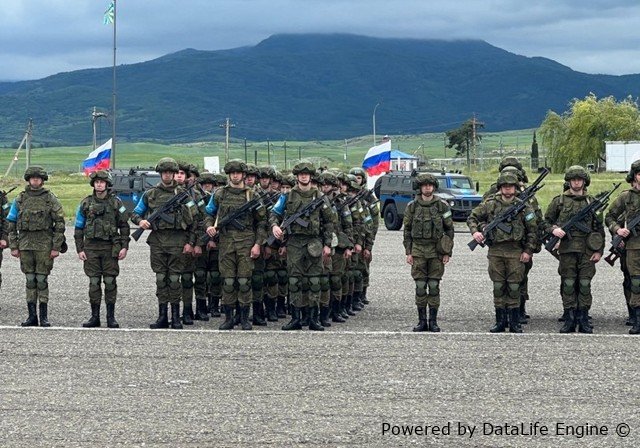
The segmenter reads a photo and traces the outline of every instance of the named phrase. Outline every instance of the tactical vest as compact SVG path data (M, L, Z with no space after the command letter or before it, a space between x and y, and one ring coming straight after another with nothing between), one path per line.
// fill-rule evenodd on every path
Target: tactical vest
M507 233L499 228L495 228L493 237L494 243L509 242L520 242L524 239L526 232L524 221L524 214L522 211L516 219L509 223L506 223L512 227L511 233ZM489 199L486 202L488 217L489 215L488 222L490 222L503 211L505 210L515 203L503 204L494 197ZM519 201L520 200L514 197L514 201Z
M186 205L182 205L175 208L167 213L169 220L161 219L157 220L154 227L159 230L186 230L193 221L193 217ZM175 187L169 191L161 187L156 187L148 191L147 195L149 215L160 208L175 196L179 192L181 187Z
M111 195L101 200L92 195L85 200L82 205L83 213L86 218L86 222L84 231L86 239L93 239L109 241L118 235L118 212L120 205L116 197Z
M53 220L51 214L52 206L51 193L47 192L36 195L31 195L24 191L19 194L17 199L18 205L17 231L40 231L53 229Z
M562 226L566 223L581 210L589 204L593 199L589 196L583 196L585 199L576 200L567 198L565 194L561 195L559 200L560 210L558 216L558 225ZM575 228L571 230L571 237L586 237L589 233L593 232L593 224L592 219L585 219L584 224L592 230L586 233Z
M241 189L230 186L224 186L218 194L218 202L217 223L228 215L244 205L254 198L254 192L248 188ZM236 220L244 226L246 230L254 231L253 223L254 219L252 213L245 213ZM232 226L227 226L227 229L220 229L222 232L236 229Z
M286 216L290 216L307 204L311 202L322 194L317 189L313 188L308 192L302 192L298 189L294 187L290 192L287 199L286 208ZM313 237L318 237L320 234L320 208L321 206L314 210L309 217L303 217L309 224L306 228L294 222L290 228L292 235L303 235Z
M439 206L440 200L436 199L427 203L417 199L408 204L413 213L413 217L411 231L411 235L413 239L431 240L439 240L444 234L443 211L441 211Z

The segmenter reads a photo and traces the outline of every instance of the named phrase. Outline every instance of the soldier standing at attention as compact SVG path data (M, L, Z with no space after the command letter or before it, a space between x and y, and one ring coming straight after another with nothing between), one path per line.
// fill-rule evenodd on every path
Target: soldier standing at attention
M528 204L516 217L512 222L508 223L512 228L509 234L502 229L496 228L491 236L492 243L488 249L489 275L493 283L493 289L496 323L489 331L493 333L504 332L507 324L507 312L509 316L509 331L515 333L522 333L519 316L520 312L520 284L524 278L525 264L529 262L537 244L535 212ZM506 173L501 175L497 182L498 192L475 208L467 220L467 224L475 241L479 243L484 243L485 237L482 232L483 228L501 213L519 200L516 196L516 189L519 184L517 177L511 173Z
M48 173L40 166L31 166L24 172L24 179L29 183L12 203L7 219L9 227L9 243L11 250L11 255L20 259L21 269L26 278L26 298L28 309L28 318L21 326L38 326L38 317L36 311L36 305L39 300L40 326L49 328L48 313L48 304L49 298L48 277L52 269L55 258L66 251L64 214L61 204L55 195L44 187L44 182L48 180Z
M89 278L89 300L91 308L91 318L81 326L88 328L101 326L100 311L102 296L101 282L104 282L104 293L107 315L107 327L112 328L120 328L115 318L115 307L117 295L117 287L116 278L119 274L119 266L118 261L126 257L130 240L129 235L130 231L128 222L129 214L121 200L108 189L114 185L110 172L100 170L89 174L89 182L93 189L93 193L82 200L77 210L74 237L78 258L84 262L84 272Z
M416 178L414 186L419 192L415 199L408 204L404 217L404 245L407 257L406 261L411 267L411 274L416 284L416 294L415 299L420 323L412 330L418 332L424 331L441 332L440 328L437 323L437 316L440 303L440 282L444 273L445 266L449 261L452 254L454 231L452 215L449 205L433 193L438 187L438 181L433 175L426 173L421 173ZM429 317L427 322L427 304L429 308Z
M553 198L545 213L545 233L551 233L556 237L561 238L558 250L560 261L558 271L561 277L561 288L564 313L564 324L558 332L563 333L574 332L577 324L581 333L592 333L593 329L589 321L588 312L592 305L591 281L596 271L595 265L601 258L604 248L604 229L600 215L593 215L584 223L588 228L588 232L576 229L571 230L571 238L564 238L566 234L561 227L582 209L594 200L593 196L588 195L586 189L590 183L590 176L584 168L578 165L569 167L565 175L564 180L569 183L569 189L562 194Z
M249 319L249 310L252 300L251 277L254 266L254 260L260 256L261 248L266 238L266 213L263 207L238 217L237 221L242 225L242 230L231 225L219 228L219 222L254 198L253 189L248 187L244 184L247 169L247 165L241 160L230 160L224 167L224 171L229 176L228 184L217 190L210 200L206 208L207 216L205 220L207 234L212 238L219 234L219 267L222 280L222 301L226 320L220 325L219 330L233 330L233 311L238 302L240 313L240 322L243 330L252 330L252 325Z
M287 250L287 265L289 276L289 293L293 308L291 321L281 328L285 331L302 329L301 316L303 306L308 305L303 302L303 295L308 292L309 302L308 306L309 320L309 330L323 331L324 327L319 323L319 310L321 286L321 277L323 272L322 257L328 258L331 254L331 244L333 236L333 225L330 207L324 204L315 209L306 220L309 224L306 228L296 223L292 223L286 244ZM297 178L297 185L293 187L287 196L282 196L272 210L270 221L272 231L275 238L283 239L284 233L279 225L282 219L295 213L322 194L318 189L311 186L311 178L316 172L315 167L310 163L302 162L295 165L292 171Z
M623 286L629 314L629 320L633 327L629 330L629 334L640 334L640 233L634 236L631 229L627 227L628 223L640 214L640 160L632 163L630 170L626 177L626 181L631 184L631 188L622 192L611 205L605 217L605 222L612 236L618 235L625 239L623 254L620 258L625 281Z
M181 276L183 272L183 260L185 255L193 252L196 239L194 217L195 213L191 210L196 204L181 204L167 213L165 218L159 220L153 225L145 218L157 210L162 208L166 203L183 190L177 183L174 178L179 169L178 164L174 159L167 157L160 159L154 170L161 174L161 182L144 193L134 210L131 219L133 223L144 229L152 229L146 243L150 246L150 255L151 267L156 276L156 294L159 305L158 320L150 325L150 329L161 329L169 327L168 311L169 303L171 304L171 327L175 329L183 329L180 317L180 303L182 296Z

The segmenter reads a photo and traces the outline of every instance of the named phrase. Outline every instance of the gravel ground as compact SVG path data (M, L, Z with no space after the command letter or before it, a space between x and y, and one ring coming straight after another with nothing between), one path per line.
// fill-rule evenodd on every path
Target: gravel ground
M157 311L147 244L134 242L119 279L120 297L116 313L122 330L78 328L88 317L87 279L74 253L67 253L57 260L50 281L50 329L18 328L26 313L23 278L18 263L5 251L0 308L0 446L444 446L468 447L519 446L637 446L640 436L639 397L627 379L638 374L637 341L623 324L626 315L619 268L600 263L593 283L595 335L558 335L561 307L556 259L545 253L536 255L530 279L530 321L522 335L487 333L494 319L485 249L467 250L468 234L457 234L454 255L442 281L441 334L411 333L417 317L413 301L413 283L404 260L401 232L380 231L374 251L369 306L346 324L335 324L324 332L280 332L281 322L249 332L217 332L220 318L182 331L148 331ZM528 435L513 434L519 428L505 425L523 425ZM472 436L461 432L464 425L476 428ZM413 435L393 435L412 429ZM631 434L622 436L627 424Z

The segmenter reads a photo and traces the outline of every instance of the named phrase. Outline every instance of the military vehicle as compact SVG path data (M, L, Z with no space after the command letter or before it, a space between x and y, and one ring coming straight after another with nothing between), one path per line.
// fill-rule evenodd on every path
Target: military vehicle
M112 189L123 202L128 211L132 211L137 204L143 192L160 182L160 174L155 171L154 168L138 168L140 167L127 170L115 169L111 171L114 184Z
M460 173L446 172L420 171L414 170L410 171L393 171L377 179L374 190L380 201L381 212L386 228L390 230L400 230L402 226L404 213L406 206L414 197L417 192L413 187L413 181L416 175L422 172L428 172L434 175L439 181L439 187L434 194L447 201L451 207L453 219L457 221L465 221L473 209L481 202L482 196L477 193L478 185L474 186L471 178Z

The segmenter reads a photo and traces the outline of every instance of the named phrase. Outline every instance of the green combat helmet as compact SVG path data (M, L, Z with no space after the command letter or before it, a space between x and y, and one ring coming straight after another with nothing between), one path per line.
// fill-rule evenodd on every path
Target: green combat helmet
M225 175L221 174L216 174L215 177L216 183L221 186L226 185L227 185L227 178Z
M267 178L274 179L275 177L275 171L272 167L268 166L264 166L259 169L260 174L259 175L260 178Z
M575 165L568 168L565 174L564 179L567 183L568 182L573 179L577 179L579 178L584 179L584 187L588 187L590 184L590 176L588 172L583 167L578 165Z
M186 163L188 162L178 161L178 166L180 171L184 171L186 177L189 177L190 175L190 164Z
M626 177L626 182L631 184L632 183L633 183L635 179L635 175L639 172L640 172L640 160L637 160L632 163L629 172Z
M517 177L520 182L524 181L523 176L522 170L521 170L516 167L512 165L508 165L503 168L500 172L502 174L509 173L513 174Z
M275 172L273 179L276 182L282 184L283 182L283 176L280 172L276 171Z
M224 167L224 171L226 174L230 174L234 172L248 173L248 166L242 160L238 159L233 159L226 163Z
M258 167L254 164L250 163L248 163L244 166L246 166L246 174L249 175L254 175L257 177L261 176L260 175L260 171Z
M329 185L338 186L339 183L337 178L333 173L326 171L322 173L321 173L318 178L318 182L323 185Z
M354 167L349 170L349 174L352 174L356 176L360 176L363 178L363 182L366 182L367 178L367 174L365 170L363 168L359 167Z
M197 177L201 176L200 175L200 171L198 167L194 164L189 164L188 167L190 175L194 175Z
M523 167L519 160L515 157L504 157L500 163L499 167L499 171L502 172L503 169L508 166L515 167L517 170L522 171Z
M113 179L111 175L112 174L105 170L97 170L99 171L92 172L89 176L89 182L91 187L93 187L96 180L101 180L105 181L108 187L113 187Z
M33 177L38 177L42 179L43 181L47 181L48 179L48 175L44 168L40 166L31 166L26 169L24 174L24 178L27 182Z
M287 175L283 177L283 184L293 187L295 186L297 182L296 177L292 174L287 174Z
M351 174L347 174L346 176L347 180L346 182L348 186L348 188L352 190L359 191L363 188L362 187L357 181L355 175Z
M203 172L199 177L198 179L198 183L203 184L210 184L215 185L217 182L215 177L216 175L212 173L207 172Z
M508 173L505 173L501 174L497 182L497 187L498 189L502 187L504 185L512 185L517 186L519 183L518 177L513 173L506 172Z
M423 185L429 184L433 185L436 190L439 186L439 182L436 177L429 173L419 173L413 182L413 186L414 190L418 189Z
M156 172L160 173L168 171L170 172L177 173L179 169L178 163L172 158L168 157L164 157L159 160L155 168Z
M293 167L292 172L295 176L296 175L303 173L307 173L311 175L312 177L316 172L316 170L313 164L308 162L300 162Z

